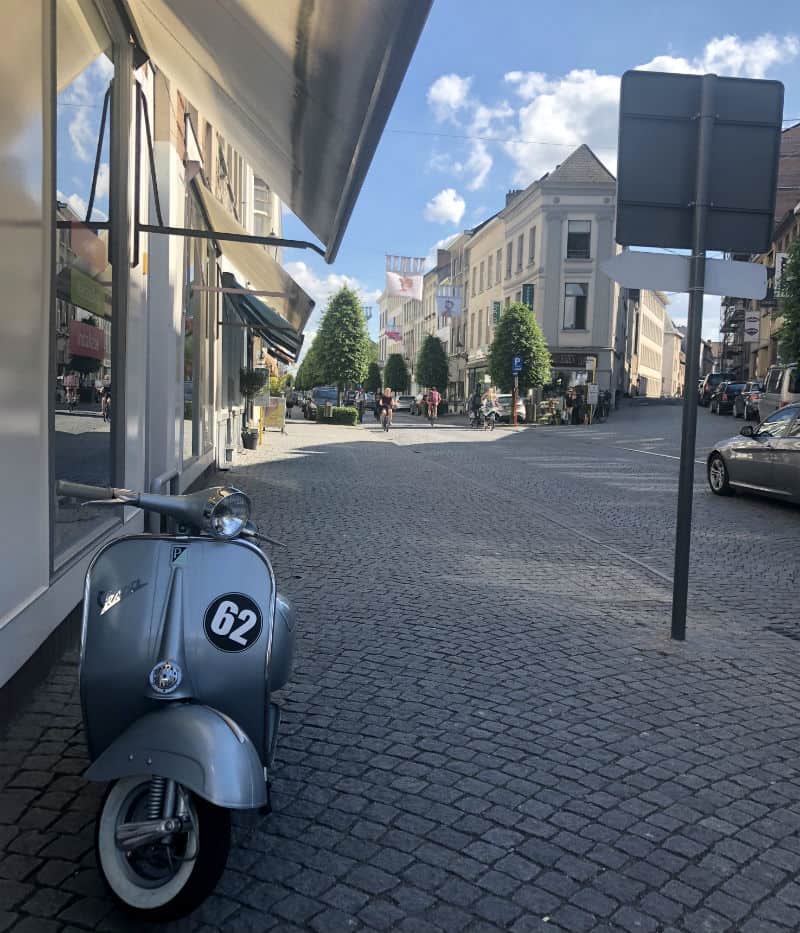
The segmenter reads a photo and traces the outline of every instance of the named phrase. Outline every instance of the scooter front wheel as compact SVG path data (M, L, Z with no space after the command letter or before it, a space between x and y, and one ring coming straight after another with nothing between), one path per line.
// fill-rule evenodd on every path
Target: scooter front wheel
M212 804L181 788L187 807L188 826L185 830L142 845L128 847L120 845L120 830L148 819L147 806L151 780L147 775L120 779L110 786L103 801L96 825L96 849L100 871L113 896L123 909L145 920L174 920L192 912L212 893L224 870L230 846L231 825L229 811Z

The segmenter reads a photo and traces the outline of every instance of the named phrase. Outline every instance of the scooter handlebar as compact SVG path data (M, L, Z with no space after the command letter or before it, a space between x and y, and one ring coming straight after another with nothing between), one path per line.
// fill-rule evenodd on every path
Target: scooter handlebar
M59 496L66 496L80 499L95 500L109 500L118 498L122 492L128 496L137 495L128 490L123 490L110 487L103 487L77 483L65 480L57 480L56 485L56 491Z

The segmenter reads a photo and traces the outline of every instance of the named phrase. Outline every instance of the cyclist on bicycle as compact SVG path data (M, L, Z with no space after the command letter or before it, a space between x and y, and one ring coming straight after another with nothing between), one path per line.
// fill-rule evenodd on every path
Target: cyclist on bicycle
M428 417L432 424L438 415L438 407L441 402L441 396L437 389L434 386L427 394L427 401Z
M382 413L386 418L389 426L391 426L392 420L392 414L395 403L391 388L387 387L383 391L380 397L380 406Z

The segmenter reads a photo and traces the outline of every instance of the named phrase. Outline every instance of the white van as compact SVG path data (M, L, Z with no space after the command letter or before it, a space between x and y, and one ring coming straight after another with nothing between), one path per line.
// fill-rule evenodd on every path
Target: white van
M762 421L780 408L790 404L800 402L800 368L797 363L771 366L764 381L764 389L758 404L759 416Z

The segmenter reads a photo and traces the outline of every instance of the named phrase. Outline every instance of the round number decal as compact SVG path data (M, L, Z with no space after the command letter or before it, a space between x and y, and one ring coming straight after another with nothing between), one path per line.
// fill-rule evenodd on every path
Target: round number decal
M204 619L204 628L207 639L218 649L225 652L241 652L250 647L259 637L262 629L262 616L259 608L253 600L243 594L233 593L223 595L214 600L206 611Z

